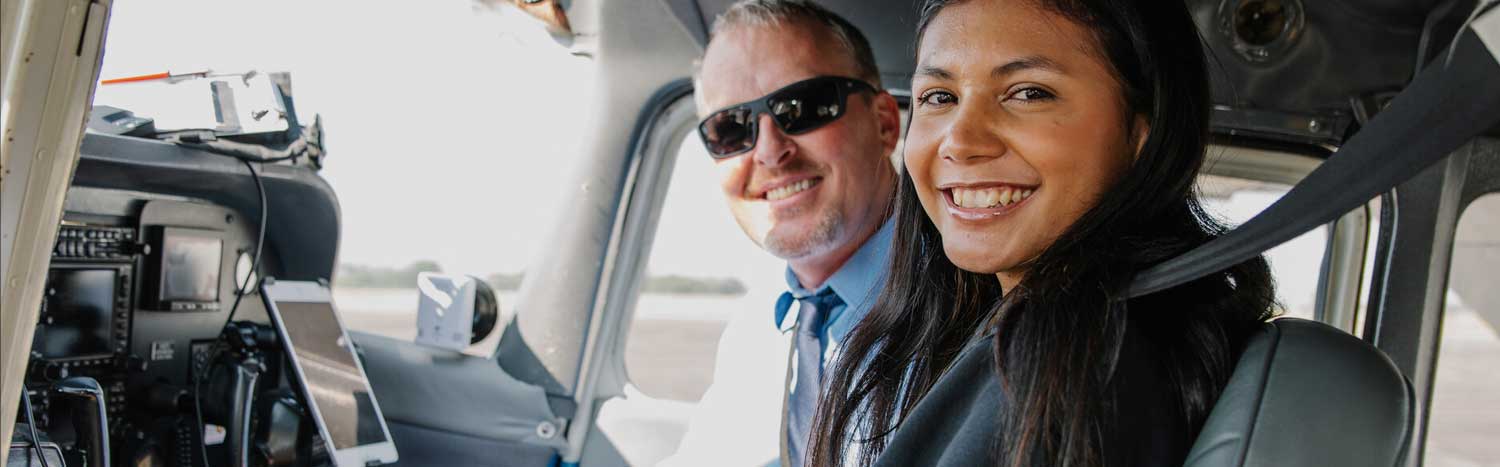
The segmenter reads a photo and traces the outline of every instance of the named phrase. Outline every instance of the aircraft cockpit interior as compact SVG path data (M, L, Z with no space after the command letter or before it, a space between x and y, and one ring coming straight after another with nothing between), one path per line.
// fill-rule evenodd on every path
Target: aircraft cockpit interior
M211 131L177 137L204 140L201 144L286 154L281 156L236 155L233 149L213 153L139 135L156 136L151 120L120 109L96 108L89 122L89 142L68 193L53 247L25 379L28 424L56 450L53 465L222 465L252 455L266 464L315 463L329 458L309 408L299 393L304 386L289 363L284 340L272 325L260 292L260 277L274 274L283 280L326 281L333 259L338 205L330 189L308 167L318 163L316 125L292 125L293 131L237 134ZM293 108L289 91L280 94L285 108ZM286 90L288 76L273 77ZM275 165L278 156L289 164Z
M452 33L455 53L369 35L369 56L403 55L383 72L401 77L377 94L336 97L364 122L387 121L344 134L338 118L297 109L336 100L306 91L337 89L315 73L361 58L334 52L296 64L315 71L99 75L106 53L128 53L106 31L140 0L5 0L5 106L3 306L5 467L152 466L654 466L675 452L710 381L733 377L713 366L734 310L770 310L784 288L781 261L746 260L701 238L711 221L735 228L715 198L708 215L687 209L718 193L676 194L714 176L700 144L693 74L726 0L445 0L433 9L467 18L455 31L498 26L526 30L500 38ZM1500 398L1493 373L1500 350L1500 300L1491 268L1500 254L1500 5L1491 0L1185 0L1211 56L1210 153L1197 191L1238 218L1226 235L1140 273L1132 297L1175 287L1267 252L1281 291L1276 309L1366 359L1322 372L1309 370L1225 396L1195 445L1188 466L1351 465L1373 458L1394 466L1500 465ZM911 1L818 0L868 34L884 85L909 119L917 4ZM530 72L531 62L507 62L461 46L480 42L511 54L544 41L590 77L547 88L551 76L512 76L506 86L542 86L467 102L455 97L490 93L477 83ZM203 126L163 125L167 117L98 101L98 94L187 82L198 86L188 99L214 110ZM459 265L493 263L489 243L516 243L505 255L527 255L528 262L471 273L396 264L435 257ZM1392 402L1382 407L1364 387L1340 388L1345 373L1379 374ZM381 12L380 22L411 14L412 35L443 33L430 17L403 9ZM1326 347L1253 351L1269 374L1278 351L1304 359ZM350 15L324 24L308 48L335 43ZM1461 377L1474 403L1446 405L1445 380ZM520 158L530 162L489 187L477 175ZM436 66L446 60L494 75L460 77ZM530 178L562 195L503 190ZM366 152L389 145L392 156L341 153L342 137ZM511 151L506 139L542 133L547 140ZM360 169L329 175L339 163L368 156ZM525 94L529 100L511 109L490 106ZM1234 418L1253 405L1265 417Z

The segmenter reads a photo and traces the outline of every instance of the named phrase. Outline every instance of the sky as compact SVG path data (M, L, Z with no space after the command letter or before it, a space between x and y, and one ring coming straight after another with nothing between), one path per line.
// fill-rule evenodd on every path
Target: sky
M573 56L507 7L497 12L464 0L409 2L292 2L118 1L110 26L102 78L164 72L290 71L299 118L308 123L316 113L323 117L329 158L321 175L335 188L342 208L341 262L398 267L420 259L435 259L450 272L520 272L558 209L566 207L562 183L576 161L581 139L569 131L585 113L593 76L589 60ZM212 108L206 79L172 85L152 84L101 86L94 103L126 108L158 119L158 127L212 126ZM259 101L270 103L267 86L234 87L243 114Z

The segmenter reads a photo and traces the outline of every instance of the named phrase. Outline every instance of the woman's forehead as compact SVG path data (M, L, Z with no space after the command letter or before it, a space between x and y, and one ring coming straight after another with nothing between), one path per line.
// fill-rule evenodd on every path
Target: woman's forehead
M1108 70L1108 65L1096 51L1096 40L1090 31L1065 17L1026 1L989 1L977 0L953 5L938 13L919 38L917 62L918 75L924 69L939 68L955 74L987 73L992 74L1017 68L1038 69L1060 73L1078 72L1088 68Z

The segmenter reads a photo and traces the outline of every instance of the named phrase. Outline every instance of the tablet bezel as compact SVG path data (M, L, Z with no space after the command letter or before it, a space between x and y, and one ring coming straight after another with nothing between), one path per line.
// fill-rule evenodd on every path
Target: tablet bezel
M261 284L261 293L267 312L282 343L282 347L290 361L306 403L315 418L315 423L323 440L327 452L333 453L334 464L341 467L363 467L374 461L385 464L394 463L399 459L393 438L357 351L352 348L352 341L342 320L334 305L329 289L319 282L283 281L268 279ZM277 302L318 303L328 303L343 337L351 347L347 348L354 360L365 387L370 396L371 404L385 436L384 442L354 446L340 450L335 447L333 440L314 398L308 395L303 370L281 317Z

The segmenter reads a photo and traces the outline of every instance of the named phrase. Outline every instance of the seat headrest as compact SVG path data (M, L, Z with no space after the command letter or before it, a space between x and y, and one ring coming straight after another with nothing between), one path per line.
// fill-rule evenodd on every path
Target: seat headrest
M1291 467L1402 466L1416 416L1414 396L1409 382L1385 355L1364 341L1322 323L1285 317L1269 323L1249 341L1228 384L1205 423L1184 464L1191 467L1266 466Z

